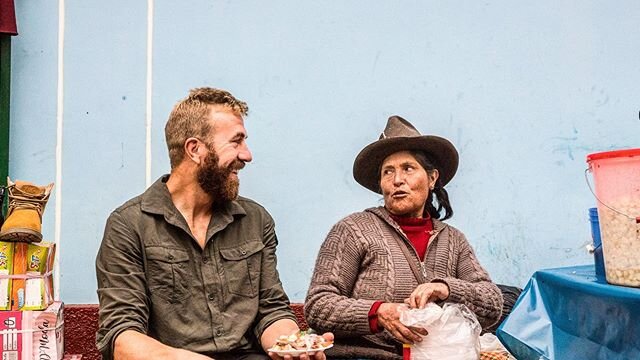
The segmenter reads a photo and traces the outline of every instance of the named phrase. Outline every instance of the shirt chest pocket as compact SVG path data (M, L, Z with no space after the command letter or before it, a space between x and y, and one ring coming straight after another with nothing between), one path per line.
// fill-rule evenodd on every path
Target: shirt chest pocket
M155 246L145 248L147 261L148 287L152 296L157 296L171 303L177 303L184 299L189 295L188 268L190 258L186 250Z
M259 285L260 273L262 258L262 251L264 244L259 241L253 241L231 248L221 249L219 250L222 261L226 282L229 292L233 294L249 297L253 297L257 296Z

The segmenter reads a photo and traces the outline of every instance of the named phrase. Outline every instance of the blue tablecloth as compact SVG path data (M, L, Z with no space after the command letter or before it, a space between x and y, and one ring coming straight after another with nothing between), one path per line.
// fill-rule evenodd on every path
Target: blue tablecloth
M594 266L590 265L537 271L531 278L509 316L497 330L497 336L518 360L543 359L557 360L586 359L621 360L640 359L640 289L613 285L596 280Z

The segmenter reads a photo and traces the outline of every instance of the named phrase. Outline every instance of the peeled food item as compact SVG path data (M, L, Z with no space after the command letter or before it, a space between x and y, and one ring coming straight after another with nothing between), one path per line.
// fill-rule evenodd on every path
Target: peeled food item
M330 341L317 334L304 331L299 331L288 336L287 335L283 335L278 338L275 345L269 350L274 352L299 351L299 350L306 351L311 351L324 350L332 345L332 341Z
M600 224L606 276L607 281L613 284L636 287L640 287L640 244L640 196L632 197L623 196L614 200L598 209L600 216Z

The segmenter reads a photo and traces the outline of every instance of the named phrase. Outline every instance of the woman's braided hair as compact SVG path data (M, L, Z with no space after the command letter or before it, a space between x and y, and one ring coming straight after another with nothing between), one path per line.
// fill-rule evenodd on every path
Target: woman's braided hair
M429 192L425 205L425 216L427 212L432 218L443 220L451 218L453 214L453 210L449 202L448 192L443 187L440 177L438 178L435 185L434 189ZM427 172L429 174L437 168L437 164L422 151L410 150L408 151ZM444 215L441 219L441 212L444 208ZM434 201L438 206L434 205Z

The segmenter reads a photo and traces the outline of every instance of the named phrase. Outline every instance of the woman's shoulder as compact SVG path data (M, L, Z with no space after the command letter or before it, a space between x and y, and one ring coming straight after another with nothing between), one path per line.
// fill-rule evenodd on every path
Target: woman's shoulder
M364 209L366 210L351 213L345 216L340 220L339 219L338 223L344 222L348 222L365 220L374 218L375 216L374 214L370 212L370 209Z
M457 240L466 241L466 237L463 232L454 226L440 220L434 219L433 221L435 230L439 229L441 233L446 233L451 240Z
M366 226L374 222L380 221L380 218L371 210L375 210L377 208L370 208L362 211L352 213L347 215L334 224L334 228L337 227L341 227L345 226L350 227L359 227Z

